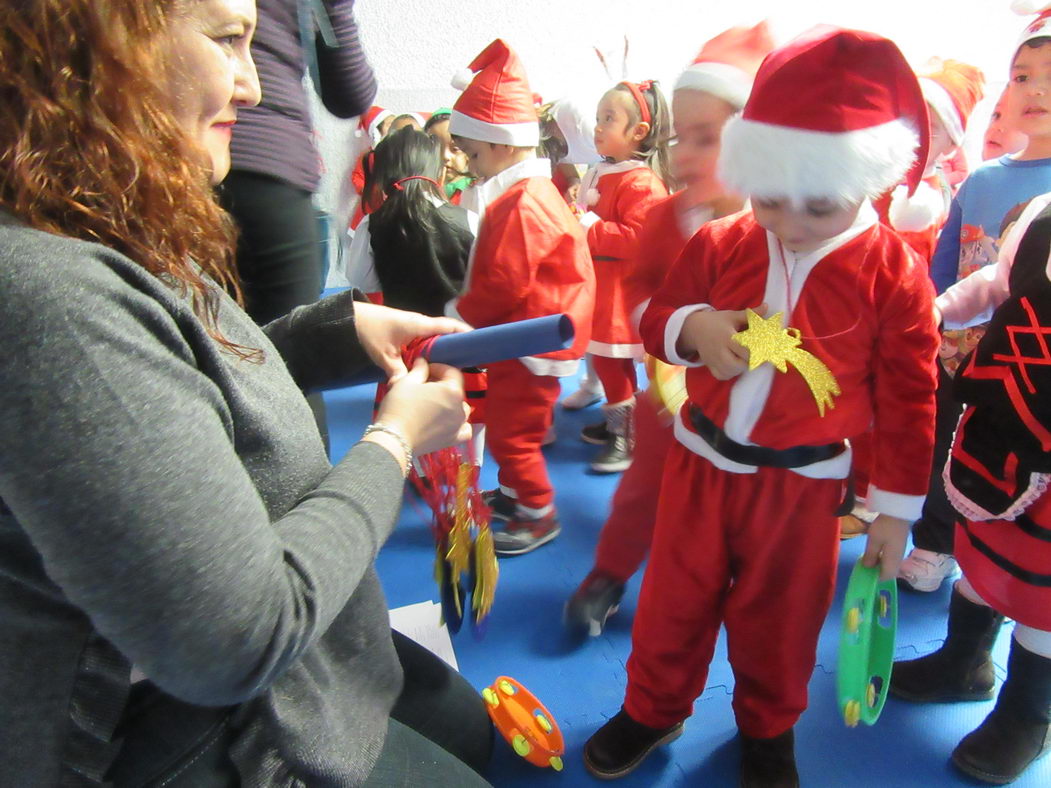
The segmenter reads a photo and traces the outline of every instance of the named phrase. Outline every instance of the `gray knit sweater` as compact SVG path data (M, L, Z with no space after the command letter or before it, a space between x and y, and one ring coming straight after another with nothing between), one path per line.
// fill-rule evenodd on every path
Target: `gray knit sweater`
M265 364L241 361L212 341L182 295L107 248L32 231L0 212L0 786L95 785L108 768L120 744L110 740L124 708L132 664L169 695L187 704L234 707L233 724L241 731L231 751L246 785L358 785L379 755L401 677L373 561L397 518L402 481L397 463L381 446L358 443L336 467L330 467L301 389L326 384L367 363L355 337L349 293L302 308L261 331L224 295L219 324L227 338L266 352Z

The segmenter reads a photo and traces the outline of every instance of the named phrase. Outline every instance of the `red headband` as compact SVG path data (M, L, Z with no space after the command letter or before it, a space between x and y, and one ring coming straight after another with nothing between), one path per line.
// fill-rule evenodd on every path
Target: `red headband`
M392 184L397 191L404 191L402 184L411 180L423 180L432 184L436 187L441 188L441 184L434 179L427 176L419 175L411 175L400 179Z
M653 83L650 79L639 83L624 81L620 83L629 89L640 110L641 121L650 125L652 121L651 114L645 97L643 91L649 90L653 87Z

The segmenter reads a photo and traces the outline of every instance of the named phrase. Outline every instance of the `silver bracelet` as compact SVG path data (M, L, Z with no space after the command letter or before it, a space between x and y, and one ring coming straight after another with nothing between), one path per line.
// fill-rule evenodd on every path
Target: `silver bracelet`
M406 475L411 468L413 456L413 452L412 448L404 434L398 429L382 422L378 422L368 425L361 437L365 437L375 432L381 432L392 436L398 441L404 451L405 461L405 469Z

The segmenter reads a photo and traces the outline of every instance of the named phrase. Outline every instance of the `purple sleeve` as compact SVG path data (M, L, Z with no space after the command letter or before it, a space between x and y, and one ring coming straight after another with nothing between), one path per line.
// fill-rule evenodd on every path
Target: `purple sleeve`
M316 38L319 69L321 77L321 95L323 103L330 112L340 118L349 118L359 116L371 106L377 91L375 76L361 45L356 21L353 14L353 0L325 0L325 4L337 43L336 47L328 48L319 34Z

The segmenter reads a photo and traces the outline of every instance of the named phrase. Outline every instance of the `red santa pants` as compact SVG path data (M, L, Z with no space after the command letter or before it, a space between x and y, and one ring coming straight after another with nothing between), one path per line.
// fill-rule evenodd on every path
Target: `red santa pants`
M632 719L662 729L687 718L704 688L720 625L726 625L729 657L735 676L733 707L740 732L749 737L775 737L793 726L807 705L807 685L815 665L817 639L833 596L839 543L836 510L842 496L843 480L809 479L784 469L760 468L756 474L735 474L722 471L676 442L667 458L658 508L657 525L634 622L625 707Z
M637 386L636 363L633 358L614 358L597 355L593 355L593 363L596 374L603 386L606 401L611 404L619 404L629 400L634 396Z
M659 407L650 393L638 397L634 419L635 439L634 460L624 473L613 497L610 514L602 529L596 551L595 570L625 582L635 573L644 560L650 548L657 514L657 507L665 460L672 445L675 441L671 420L662 421L659 415Z
M530 508L542 508L552 503L554 496L541 447L543 439L553 420L553 408L561 389L558 377L534 375L518 359L489 365L488 370L488 387L486 395L486 440L490 452L499 467L498 478L500 486L513 489L520 504Z

